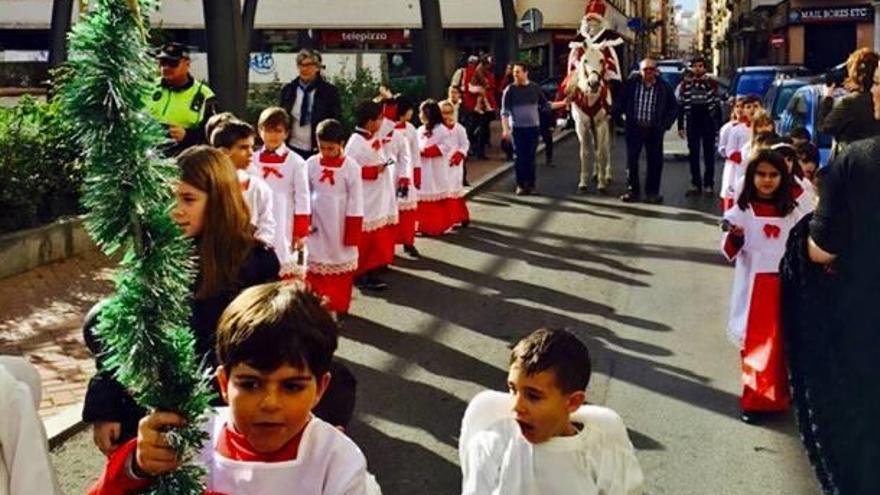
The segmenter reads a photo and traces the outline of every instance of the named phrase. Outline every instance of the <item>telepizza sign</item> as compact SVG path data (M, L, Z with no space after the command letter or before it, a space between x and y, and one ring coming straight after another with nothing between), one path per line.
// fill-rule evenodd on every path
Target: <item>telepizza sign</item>
M409 30L324 30L320 32L320 38L323 43L332 45L341 44L359 44L386 45L405 44L410 42Z
M793 9L791 10L789 16L790 23L795 24L824 23L835 22L871 22L874 18L874 8L871 6L828 7Z

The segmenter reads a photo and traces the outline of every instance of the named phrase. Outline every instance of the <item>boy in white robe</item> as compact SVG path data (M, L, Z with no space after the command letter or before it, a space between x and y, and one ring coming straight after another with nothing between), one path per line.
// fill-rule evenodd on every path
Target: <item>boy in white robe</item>
M55 482L55 476L49 456L45 430L37 411L41 394L40 376L35 367L21 357L7 356L0 356L0 479L0 495L24 495L39 494L52 495L60 493Z
M211 144L222 151L229 157L236 169L236 173L242 188L242 192L250 213L251 223L255 228L255 237L261 241L270 245L274 242L276 231L276 225L273 211L272 192L267 184L261 178L250 173L249 169L253 153L255 132L250 125L237 119L231 114L226 113L222 118L209 123L215 124L211 128Z
M251 171L265 180L273 194L273 211L277 227L273 245L281 266L280 275L282 279L304 276L304 255L305 241L310 229L310 194L305 161L285 144L288 136L290 118L286 111L279 107L269 107L261 112L258 123L258 128L263 146L253 157Z
M540 329L519 342L512 351L508 382L509 394L488 391L477 395L470 403L463 419L459 447L463 478L462 495L522 495L545 494L634 495L643 493L643 476L622 420L614 411L600 406L583 405L591 371L588 349L574 335L562 330Z
M449 185L448 210L452 218L452 223L467 227L470 220L469 211L466 204L464 187L465 181L465 170L464 165L467 159L470 144L465 128L455 120L454 107L449 101L440 102L441 111L444 121L443 129L445 133L442 146L449 165Z
M364 208L363 232L359 246L359 255L358 278L355 283L362 289L375 290L386 290L388 285L378 276L380 271L393 262L398 220L397 190L395 164L385 148L380 130L384 118L380 104L372 101L364 101L355 108L355 118L357 125L345 148L345 155L356 162L361 168L361 176L363 180Z
M363 220L363 194L360 165L342 154L345 138L342 124L335 120L329 119L318 124L316 131L319 153L309 158L307 164L310 189L312 193L312 220L313 230L307 240L309 256L306 280L313 290L328 299L328 307L339 314L345 314L349 310L354 276L358 265L358 246L362 234Z
M411 122L414 114L414 105L411 100L404 96L398 96L393 100L397 119L394 126L394 132L402 136L408 151L408 160L406 177L411 177L409 181L398 180L398 210L399 214L397 243L402 244L405 252L414 258L419 258L420 254L415 245L415 238L417 219L418 197L418 190L421 186L421 155L419 150L417 130ZM409 186L405 189L401 189L404 185Z
M216 350L219 364L217 375L223 397L230 407L218 409L203 427L210 438L198 456L208 470L204 483L210 494L311 495L363 495L376 493L377 487L367 472L364 454L344 433L313 415L312 410L326 390L330 380L329 369L338 338L338 324L322 306L322 300L298 281L290 283L274 283L251 287L238 296L225 311L218 326ZM171 412L155 412L140 422L138 435L111 455L101 479L89 490L90 495L124 495L138 493L151 484L151 477L172 471L180 465L163 432L183 423L183 418Z

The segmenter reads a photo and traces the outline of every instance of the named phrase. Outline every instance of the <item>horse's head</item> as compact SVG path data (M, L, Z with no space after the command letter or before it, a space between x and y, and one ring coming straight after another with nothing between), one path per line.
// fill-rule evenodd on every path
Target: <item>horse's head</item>
M579 90L585 94L598 94L604 81L604 58L601 52L585 43L585 51L578 64L576 69L577 73L577 86Z

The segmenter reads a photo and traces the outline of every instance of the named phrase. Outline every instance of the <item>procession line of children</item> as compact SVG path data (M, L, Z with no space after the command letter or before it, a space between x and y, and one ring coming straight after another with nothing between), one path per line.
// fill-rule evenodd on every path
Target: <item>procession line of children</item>
M305 278L316 291L328 299L332 310L345 314L349 310L353 285L368 291L388 288L380 274L393 263L396 245L402 245L405 253L417 258L420 254L414 245L417 232L438 237L457 225L468 226L470 217L464 196L463 166L470 146L464 128L454 120L454 107L429 100L421 104L419 115L422 125L418 129L411 121L416 111L411 101L403 96L389 96L384 102L364 101L354 109L356 128L347 140L340 122L330 120L317 124L320 153L306 161L286 145L291 117L280 107L266 108L259 117L258 133L263 146L253 153L255 134L253 128L227 112L213 117L205 127L211 144L227 153L235 165L257 237L273 246L280 262L282 279Z
M762 108L759 98L752 96L738 99L733 108L730 121L722 127L719 135L718 152L726 159L721 193L723 213L721 251L728 260L736 264L727 334L730 340L741 350L742 395L740 402L743 422L758 422L764 414L786 411L789 405L789 394L783 350L780 299L779 264L785 252L789 232L804 216L812 212L815 205L814 173L817 167L818 152L805 128L797 128L787 138L776 135L774 122Z

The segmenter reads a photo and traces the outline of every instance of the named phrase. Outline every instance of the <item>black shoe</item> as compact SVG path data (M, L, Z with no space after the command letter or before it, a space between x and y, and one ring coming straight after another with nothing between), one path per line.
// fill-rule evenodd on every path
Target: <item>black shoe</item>
M404 245L403 248L404 252L414 258L419 258L421 257L420 253L414 245Z
M714 197L714 188L711 186L705 186L703 189L703 193L706 198L710 198Z
M589 189L587 185L583 185L583 184L578 186L578 191L583 194L587 193Z
M383 291L388 289L388 284L375 276L367 276L364 288L371 291Z
M665 201L661 195L648 195L645 199L645 203L652 204L661 204Z
M466 221L462 221L459 225L460 228L468 228L470 223L469 220L464 220Z
M640 195L636 193L631 192L627 192L627 193L621 196L620 200L626 203L632 203L639 202L640 200Z
M753 425L758 424L761 420L763 416L761 413L752 411L741 411L741 420L745 423Z
M471 184L466 180L464 180L463 183L463 187L470 187Z
M699 196L701 192L701 191L700 187L695 185L691 185L686 192L685 195L687 197Z

